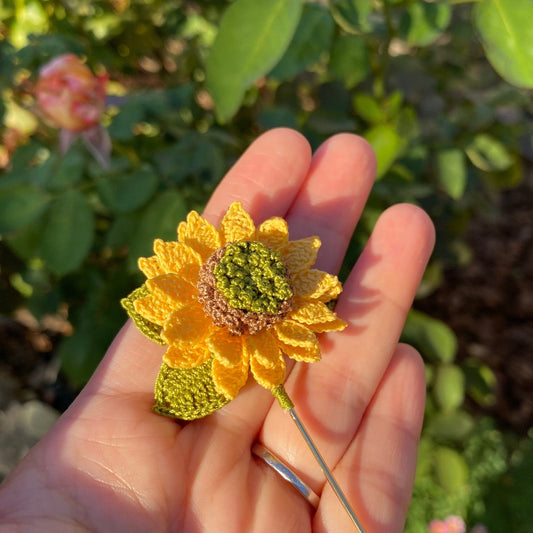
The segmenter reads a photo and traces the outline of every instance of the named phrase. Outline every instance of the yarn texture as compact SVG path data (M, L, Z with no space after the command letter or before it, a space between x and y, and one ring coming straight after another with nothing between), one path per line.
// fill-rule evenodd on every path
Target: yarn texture
M139 259L138 266L147 279L144 285L122 300L122 304L140 331L152 340L168 346L156 384L154 412L187 420L205 416L235 398L251 374L257 383L270 390L286 409L292 405L282 386L285 376L285 356L304 362L317 362L321 357L317 334L344 329L347 324L327 305L340 294L342 287L337 277L313 268L320 245L318 236L290 241L287 222L279 217L270 218L257 227L239 202L232 203L217 229L193 210L177 228L177 241L167 242L155 239L153 256Z

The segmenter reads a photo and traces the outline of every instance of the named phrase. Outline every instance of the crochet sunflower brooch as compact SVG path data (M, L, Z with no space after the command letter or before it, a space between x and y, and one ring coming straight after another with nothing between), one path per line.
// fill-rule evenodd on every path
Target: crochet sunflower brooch
M294 406L283 386L286 368L284 356L302 362L312 363L321 359L317 333L342 330L347 326L330 307L343 289L337 277L313 268L321 242L316 236L290 242L286 220L278 217L270 218L257 227L239 202L231 204L217 229L193 210L177 228L177 241L154 240L154 256L139 259L138 264L147 281L120 302L141 332L159 344L168 346L155 385L155 413L183 420L202 418L219 409L235 398L248 379L250 372L258 383L270 391L290 414L358 531L363 530L348 502L294 410ZM319 498L297 477L291 483L315 506ZM271 453L259 444L260 451L253 452L278 470ZM280 464L280 474L289 479L286 466Z
M335 300L343 288L336 276L312 268L321 242L316 236L290 242L286 220L278 217L270 218L257 227L239 202L231 204L217 229L193 210L177 228L177 241L154 240L154 256L139 259L138 265L148 280L121 302L139 330L157 343L168 346L155 386L155 412L180 419L190 420L206 416L234 399L247 380L249 371L258 383L271 391L285 408L292 406L282 386L285 376L285 355L297 361L316 362L322 357L316 333L343 330L346 325L327 304Z

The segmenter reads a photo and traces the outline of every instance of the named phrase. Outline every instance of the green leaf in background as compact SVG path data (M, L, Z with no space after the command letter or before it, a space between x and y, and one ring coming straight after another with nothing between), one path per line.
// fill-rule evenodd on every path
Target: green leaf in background
M366 42L363 38L351 35L339 35L334 42L331 51L329 63L329 70L333 77L342 81L347 88L352 88L365 79L370 73L370 58Z
M385 120L386 116L379 103L374 97L367 93L355 93L353 100L353 108L358 116L370 124L377 124Z
M187 213L187 209L182 197L177 191L166 191L156 196L145 208L140 216L138 228L130 247L128 262L129 269L132 273L137 271L137 259L142 256L151 256L153 253L153 242L155 238L160 238L164 240L176 240L177 236L177 227L180 222L185 219Z
M450 493L461 491L466 489L468 481L469 469L465 459L454 450L446 447L441 447L435 450L434 461L435 471L439 484Z
M53 162L53 167L49 173L43 185L50 191L56 191L64 189L79 182L83 175L85 161L83 155L73 145L63 157L56 158L53 156L49 157Z
M400 153L402 146L402 140L393 126L386 124L378 125L368 130L364 136L372 146L376 154L377 160L377 167L376 178L378 179L384 176L390 168Z
M533 26L531 22L533 18L533 2L529 0L482 0L475 6L474 15L474 23L479 34L487 57L496 71L508 82L519 87L528 88L533 88Z
M410 45L417 46L426 46L432 44L442 33L447 27L451 19L451 6L445 3L437 3L422 1L418 1L411 4L404 13L400 25L400 34Z
M372 26L369 21L369 16L372 11L372 0L331 0L330 4L333 17L339 26L345 31L351 33L364 33L372 31Z
M451 198L458 199L462 197L467 183L467 173L465 155L462 150L453 148L442 149L437 152L437 175L438 181L441 187Z
M150 168L143 168L128 174L110 175L104 177L97 182L98 190L104 202L109 206L112 211L120 213L130 211L142 206L148 201L157 188L159 180L157 176Z
M21 185L0 190L0 232L10 232L25 227L37 218L44 210L50 201L50 196L42 189L38 187L30 185Z
M465 391L465 376L462 370L457 365L446 364L438 367L434 381L433 392L436 402L443 411L451 411L458 408L463 404Z
M52 271L61 276L73 271L79 267L87 255L93 242L94 230L94 219L93 212L83 194L76 190L69 190L56 197L51 203L43 219L44 224L40 246L40 254L47 265Z
M463 411L453 411L451 412L439 412L434 415L428 420L427 430L427 434L439 441L443 441L462 442L474 428L474 421L471 415Z
M258 117L258 122L263 129L267 130L279 127L286 127L296 129L298 126L298 117L294 109L288 106L277 106L262 110Z
M124 214L121 214L115 217L106 235L105 245L111 248L115 248L123 246L128 246L135 238L138 225L138 218L139 214L136 210L135 212L128 212Z
M311 3L305 3L303 9L301 18L289 47L278 64L274 67L269 76L279 80L285 80L293 77L314 64L330 49L333 34L334 22L327 8L319 4Z
M42 214L41 217L37 218L34 222L15 232L14 233L3 236L11 249L21 258L27 261L29 261L37 257L41 238L42 224Z
M119 113L114 117L112 122L108 129L108 131L112 139L119 141L128 141L135 137L135 125L144 120L145 112L144 110L137 102L133 101L124 104L120 109Z
M127 317L118 302L129 289L130 279L122 269L114 272L105 271L105 278L101 275L87 269L85 273L87 277L86 302L73 313L72 321L74 328L73 335L63 340L59 346L58 355L61 361L61 370L69 379L72 384L77 387L83 386L91 376L117 332Z
M222 177L225 166L224 156L219 146L210 140L207 136L191 131L186 134L178 144L158 151L154 154L157 167L162 176L180 185L186 177L193 175L206 181L215 182Z
M457 339L451 328L441 321L433 318L426 314L415 310L411 310L408 315L402 335L403 340L417 347L421 352L424 357L432 361L439 361L445 363L451 363L455 358L457 351Z
M10 38L15 46L21 47L27 44L29 35L35 33L46 33L48 29L48 18L45 9L38 0L30 0L24 3L20 2L15 2L15 19L10 28Z
M261 76L267 73L279 60L287 48L293 36L300 18L302 4L300 0L237 0L227 8L221 21L219 32L213 45L207 63L207 87L213 99L219 120L224 123L235 114L241 104L245 91Z
M486 407L496 404L496 393L497 379L494 373L489 366L482 364L478 359L470 359L464 362L464 369L466 380L466 386L467 394L473 398L478 404Z
M513 158L501 141L488 134L481 133L476 135L470 144L466 147L466 152L472 163L480 169L487 172L502 171L510 167L513 163Z

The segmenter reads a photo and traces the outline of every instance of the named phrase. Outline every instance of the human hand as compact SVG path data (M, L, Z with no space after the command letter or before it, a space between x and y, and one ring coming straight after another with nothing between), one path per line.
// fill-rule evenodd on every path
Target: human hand
M129 321L118 335L89 383L51 431L36 445L0 489L0 525L8 531L227 532L335 532L354 530L289 416L278 405L271 393L250 380L235 400L212 415L186 424L152 414L154 384L164 349L142 336ZM321 336L322 361L313 365L288 363L285 386L299 414L368 533L402 531L412 489L425 395L424 365L414 348L397 344L406 316L435 240L431 222L421 210L410 205L396 205L382 214L338 301L335 312L349 324L344 332ZM368 143L348 133L329 138L312 157L306 140L294 131L279 128L265 134L250 146L216 190L206 208L203 216L216 225L231 202L239 200L257 223L271 216L283 216L288 221L291 240L317 234L323 242L315 267L335 274L339 269L351 235L371 189L376 163ZM322 497L317 511L273 470L251 454L251 448L256 439L285 461Z

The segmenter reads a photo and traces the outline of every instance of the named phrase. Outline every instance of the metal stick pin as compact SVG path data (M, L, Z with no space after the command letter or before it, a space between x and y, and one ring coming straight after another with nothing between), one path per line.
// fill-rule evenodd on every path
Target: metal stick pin
M328 482L346 511L359 533L365 533L363 528L341 489L334 478L332 474L301 421L295 412L293 408L287 410L288 411L314 456L326 477Z
M358 533L366 533L356 516L346 497L339 486L321 455L294 409L294 405L282 384L270 390L277 399L281 407L288 412L295 423L326 477L329 484L346 511L356 528Z

